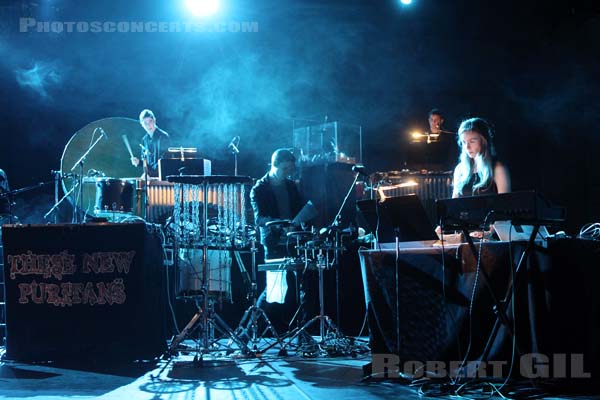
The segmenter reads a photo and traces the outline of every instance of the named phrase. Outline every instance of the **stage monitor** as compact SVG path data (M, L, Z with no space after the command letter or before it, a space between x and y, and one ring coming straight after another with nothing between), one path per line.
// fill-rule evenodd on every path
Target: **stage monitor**
M357 201L357 207L363 217L370 231L377 234L378 240L381 243L395 242L397 237L400 242L413 241L437 240L438 238L421 202L417 195L408 195L407 196L389 197L382 202L378 199Z

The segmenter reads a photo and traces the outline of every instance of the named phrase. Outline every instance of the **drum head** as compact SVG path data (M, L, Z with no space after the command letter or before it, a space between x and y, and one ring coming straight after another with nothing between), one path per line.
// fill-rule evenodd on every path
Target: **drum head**
M96 178L96 195L94 211L94 215L105 217L105 214L126 213L133 214L137 211L138 205L136 201L136 182L131 180L108 178Z
M134 156L139 158L141 140L145 132L137 120L129 118L112 117L95 121L85 126L75 133L68 142L61 158L61 170L63 174L72 173L79 174L82 170L78 165L72 170L75 164L100 135L96 128L102 128L106 133L107 137L103 137L89 153L83 165L83 175L88 176L91 170L99 171L107 177L132 177L142 175L142 170L133 166L130 161L130 155L121 136L126 135L129 141ZM95 179L84 179L81 209L92 215L94 210L96 189L95 184ZM67 193L77 181L73 178L65 178L63 182L63 190ZM71 195L68 199L74 204L75 196Z

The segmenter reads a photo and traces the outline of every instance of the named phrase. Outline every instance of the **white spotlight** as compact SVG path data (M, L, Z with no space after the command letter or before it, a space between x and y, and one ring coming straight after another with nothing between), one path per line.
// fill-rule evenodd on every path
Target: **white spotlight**
M186 6L194 16L202 16L200 17L209 16L214 14L220 9L220 4L219 0L186 0Z
M401 3L405 5L410 5L412 2L412 0L401 0Z

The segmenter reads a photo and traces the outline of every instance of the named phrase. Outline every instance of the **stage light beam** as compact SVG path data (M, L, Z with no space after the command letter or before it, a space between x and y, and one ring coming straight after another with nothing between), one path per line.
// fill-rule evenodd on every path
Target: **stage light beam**
M191 13L195 16L200 17L204 17L208 16L213 15L219 11L220 7L220 0L186 0L185 2L186 6Z
M400 0L400 2L404 5L410 5L412 2L412 0Z

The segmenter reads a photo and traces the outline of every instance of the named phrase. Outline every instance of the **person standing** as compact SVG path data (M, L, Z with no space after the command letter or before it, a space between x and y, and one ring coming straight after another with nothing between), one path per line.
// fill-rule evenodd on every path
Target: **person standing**
M170 143L170 135L156 125L156 119L154 113L148 109L143 109L139 116L139 120L146 133L142 139L142 145L141 154L139 158L135 156L131 157L131 164L137 167L141 164L145 167L144 175L147 172L148 177L158 177L158 161L168 150Z

